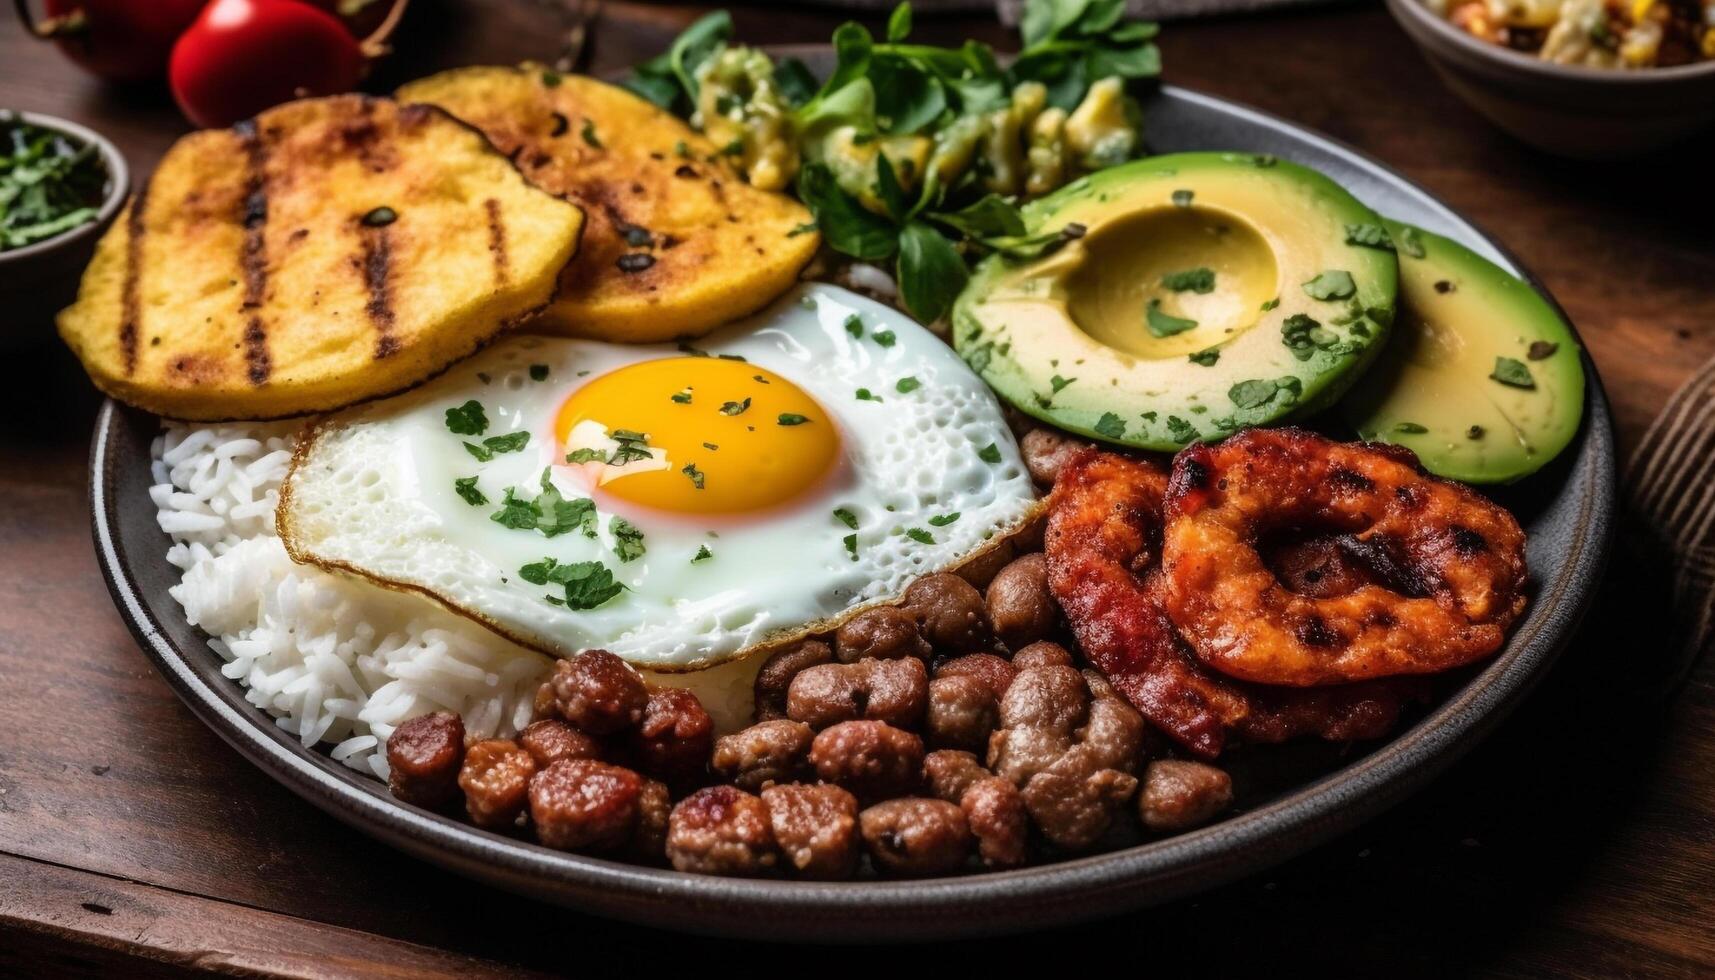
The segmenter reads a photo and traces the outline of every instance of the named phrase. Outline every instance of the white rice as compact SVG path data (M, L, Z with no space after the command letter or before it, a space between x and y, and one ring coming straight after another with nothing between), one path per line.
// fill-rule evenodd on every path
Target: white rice
M150 491L160 525L173 541L165 558L183 573L170 592L191 622L211 635L210 646L224 660L223 673L246 689L246 698L308 746L327 742L333 760L386 779L385 740L399 724L418 715L442 709L460 713L471 738L510 737L530 721L534 693L551 670L553 659L514 643L415 594L398 592L291 561L275 531L275 511L300 423L168 424L152 446L154 484ZM761 657L751 657L690 674L645 674L650 683L693 689L722 733L750 724L753 682Z
M414 595L398 593L291 562L275 533L274 518L279 489L290 461L296 422L265 425L168 426L153 446L155 486L150 489L160 525L173 541L166 558L184 573L171 592L191 623L211 634L210 646L225 662L222 673L246 688L246 698L307 745L330 743L331 757L355 769L386 778L385 740L400 722L440 708L460 713L472 737L509 737L529 721L534 693L552 665L548 657L513 644Z

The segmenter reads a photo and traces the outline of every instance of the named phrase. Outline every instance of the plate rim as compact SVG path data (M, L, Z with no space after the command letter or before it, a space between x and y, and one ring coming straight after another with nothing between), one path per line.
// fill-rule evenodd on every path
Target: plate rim
M1250 117L1405 185L1436 206L1444 220L1463 227L1550 302L1578 337L1586 373L1585 416L1576 452L1591 459L1578 499L1580 528L1597 533L1575 535L1561 574L1544 583L1534 602L1545 611L1532 632L1513 634L1505 651L1416 722L1351 763L1294 788L1266 804L1198 830L1133 847L1016 870L912 881L808 882L695 875L558 851L482 830L393 800L383 785L303 746L248 702L206 648L182 652L168 635L134 576L118 528L113 440L121 411L144 415L108 399L98 413L91 443L89 502L97 561L121 617L143 651L200 721L289 790L342 822L433 864L524 894L639 924L730 937L848 942L979 935L1020 928L1041 928L1181 898L1279 863L1370 819L1431 781L1494 729L1543 676L1572 636L1598 589L1616 531L1617 477L1613 425L1601 379L1572 321L1545 287L1503 244L1431 193L1370 155L1301 125L1235 101L1165 84L1160 91L1232 115Z

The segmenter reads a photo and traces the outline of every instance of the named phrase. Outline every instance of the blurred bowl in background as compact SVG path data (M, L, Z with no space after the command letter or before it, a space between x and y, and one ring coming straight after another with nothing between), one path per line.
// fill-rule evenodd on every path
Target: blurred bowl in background
M1715 61L1660 68L1603 69L1561 65L1472 37L1429 9L1422 0L1386 0L1392 16L1419 47L1444 83L1468 104L1519 140L1556 155L1591 160L1611 160L1645 154L1676 142L1715 122Z
M2 351L43 344L54 338L53 321L56 313L74 300L83 270L92 257L98 240L116 218L130 191L129 171L123 156L111 142L88 128L66 120L29 112L6 113L27 124L60 133L76 144L94 146L106 176L104 191L94 219L50 238L0 253L0 345Z

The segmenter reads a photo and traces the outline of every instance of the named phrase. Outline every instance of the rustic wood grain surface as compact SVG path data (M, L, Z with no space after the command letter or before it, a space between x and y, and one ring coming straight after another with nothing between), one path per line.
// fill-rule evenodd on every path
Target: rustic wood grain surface
M664 956L739 968L771 958L803 974L828 961L811 952L736 946L601 921L478 887L378 846L289 795L201 726L149 666L111 606L91 552L85 495L87 442L97 399L68 355L51 342L0 360L0 826L0 973L154 974L188 968L287 974L463 975L665 968ZM1360 831L1264 875L1173 906L1048 934L964 944L953 954L974 967L1044 951L1151 975L1265 973L1381 976L1710 976L1715 959L1715 665L1682 665L1662 640L1665 602L1658 570L1622 551L1579 640L1504 729L1429 790ZM1406 173L1504 241L1546 282L1577 322L1604 376L1627 450L1674 387L1715 350L1715 199L1709 192L1715 137L1631 165L1578 165L1545 158L1502 137L1445 91L1377 4L1169 25L1163 47L1171 80L1256 105L1354 144ZM99 86L10 24L0 30L0 105L73 117L114 137L141 174L185 127L161 91L121 93ZM418 0L373 90L443 67L552 55L553 19L535 2ZM611 3L594 37L594 66L618 67L657 50L701 8ZM754 7L734 10L742 37L767 42L823 40L837 20L826 12ZM977 17L921 21L921 34L947 43L970 35L1004 43L1001 29ZM927 953L867 950L835 955L894 969ZM0 331L47 338L49 324L12 322L0 309Z

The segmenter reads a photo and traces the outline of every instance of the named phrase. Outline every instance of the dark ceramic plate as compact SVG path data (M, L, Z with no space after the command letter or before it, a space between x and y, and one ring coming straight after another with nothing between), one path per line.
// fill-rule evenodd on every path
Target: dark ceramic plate
M1454 685L1443 701L1389 741L1345 750L1309 743L1243 753L1233 761L1246 793L1236 814L1206 829L1089 857L1009 872L910 882L807 883L702 877L573 855L496 835L396 802L384 786L300 745L242 698L239 687L219 674L219 660L167 593L176 573L162 558L168 546L147 494L156 418L109 402L99 415L92 448L91 497L96 548L115 601L145 651L192 709L222 737L291 790L359 830L434 863L505 888L591 912L656 926L743 937L851 942L1009 932L1069 922L1178 898L1285 860L1371 817L1429 781L1482 738L1517 704L1571 636L1597 583L1612 534L1615 495L1612 423L1594 366L1585 360L1589 378L1581 436L1553 466L1501 495L1529 531L1532 602L1502 655ZM1306 130L1238 105L1168 86L1147 104L1149 144L1155 152L1226 149L1275 154L1321 169L1380 212L1454 238L1521 275L1528 275L1503 249L1435 199L1372 160Z

